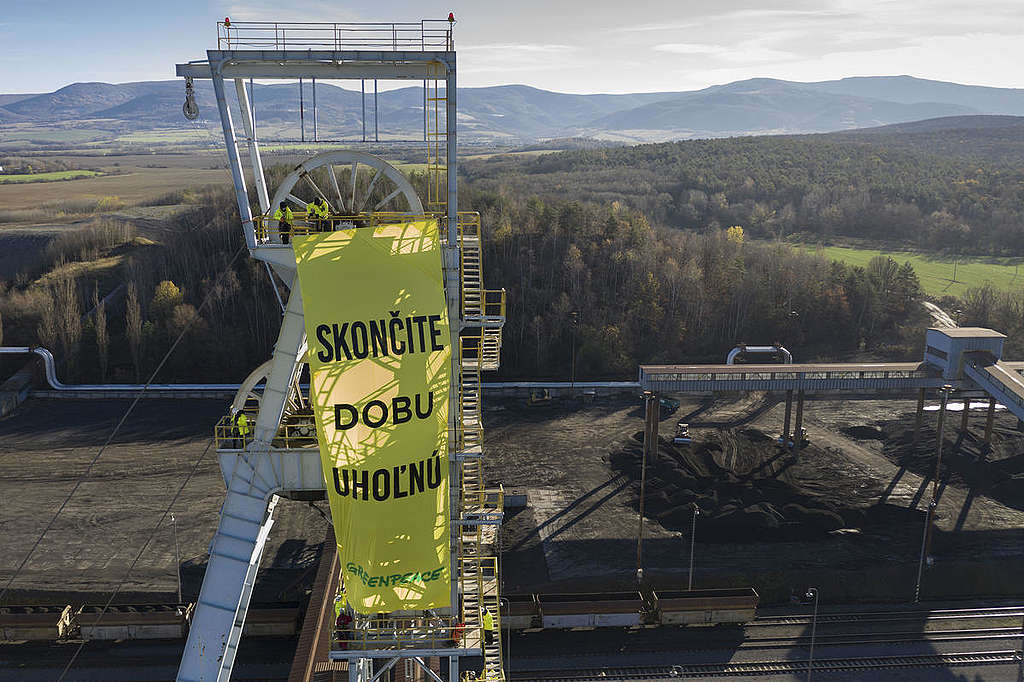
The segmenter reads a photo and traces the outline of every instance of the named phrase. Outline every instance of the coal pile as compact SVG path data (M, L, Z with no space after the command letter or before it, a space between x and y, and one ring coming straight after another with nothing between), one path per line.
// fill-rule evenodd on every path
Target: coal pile
M1016 428L1016 420L1012 415L1000 414L996 420L990 446L983 442L980 415L972 415L972 426L965 435L959 431L960 413L952 412L948 415L944 432L942 465L940 475L945 482L973 489L1006 505L1018 509L1024 509L1024 434ZM929 415L915 444L913 436L913 416L883 422L878 430L878 439L883 445L883 453L893 462L923 476L934 475L937 445L934 415Z
M840 530L891 522L892 510L883 507L859 508L803 490L786 473L795 462L795 454L782 448L759 431L749 429L742 431L721 431L687 445L676 445L669 439L659 437L657 452L648 463L644 514L667 529L688 533L695 504L699 508L702 542L730 542L813 539ZM643 435L638 431L611 459L612 466L632 479L638 507Z

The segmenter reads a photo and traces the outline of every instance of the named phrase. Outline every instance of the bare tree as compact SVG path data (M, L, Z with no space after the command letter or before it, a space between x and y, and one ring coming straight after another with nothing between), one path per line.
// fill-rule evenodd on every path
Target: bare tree
M107 325L107 318L105 306L105 301L99 299L98 290L98 284L94 288L92 300L94 311L94 320L99 369L101 383L105 383L108 368L109 356L109 333Z
M142 345L142 329L143 323L137 288L134 282L130 282L127 289L126 312L125 310L126 335L134 367L136 382L140 381Z
M42 294L44 301L40 308L40 320L37 330L37 338L40 345L54 352L58 352L58 328L57 317L52 295L49 290L44 290Z
M58 326L57 332L69 377L76 375L77 359L77 354L82 335L82 315L79 301L77 285L74 279L70 277L66 277L59 280L54 287L54 304Z

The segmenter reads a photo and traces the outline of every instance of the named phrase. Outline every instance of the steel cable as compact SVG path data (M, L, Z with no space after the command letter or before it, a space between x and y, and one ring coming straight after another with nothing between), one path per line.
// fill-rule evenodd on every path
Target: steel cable
M133 400L109 436L91 460L44 529L23 559L0 593L0 605L11 587L69 502L84 482L106 449L117 435L124 424L179 344L201 315L197 315L185 325L147 381ZM231 269L238 258L247 248L243 245L235 254L217 279L217 284ZM218 287L212 286L196 311L201 313Z

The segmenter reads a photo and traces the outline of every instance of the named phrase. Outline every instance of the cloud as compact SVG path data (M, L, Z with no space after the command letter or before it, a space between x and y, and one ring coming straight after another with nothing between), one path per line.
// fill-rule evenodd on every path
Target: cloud
M286 3L273 0L235 0L226 4L222 9L228 17L238 21L306 22L320 22L323 17L330 17L332 22L339 23L367 21L360 14L346 9L338 3L330 0L290 0Z
M482 45L471 45L463 47L459 47L459 52L501 52L506 53L511 57L515 53L548 54L572 52L580 49L580 48L568 45L560 44L484 44Z
M653 46L653 50L676 54L699 55L717 55L724 54L728 50L725 46L688 43L666 43Z

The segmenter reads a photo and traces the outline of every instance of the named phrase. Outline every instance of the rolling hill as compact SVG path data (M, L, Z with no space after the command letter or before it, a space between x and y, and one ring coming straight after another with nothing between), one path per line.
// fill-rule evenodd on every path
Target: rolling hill
M924 119L982 114L1024 115L1024 90L971 86L899 76L885 76L802 83L762 78L739 81L695 91L621 94L568 94L520 85L460 89L460 134L464 140L488 140L517 143L549 138L586 137L627 142L637 142L781 133L816 133L897 124ZM74 83L54 92L31 95L0 95L0 125L41 126L83 126L122 133L188 126L179 113L184 92L181 80L116 84ZM321 138L344 138L361 134L363 123L363 101L359 91L320 82L317 89L318 126ZM299 88L296 84L256 85L253 98L262 135L266 138L299 137ZM423 117L423 91L417 86L381 92L377 99L381 138L421 139ZM198 81L197 96L202 116L211 126L217 119L210 82ZM303 88L306 132L312 131L312 87L307 81ZM373 134L373 96L366 95L367 131Z

